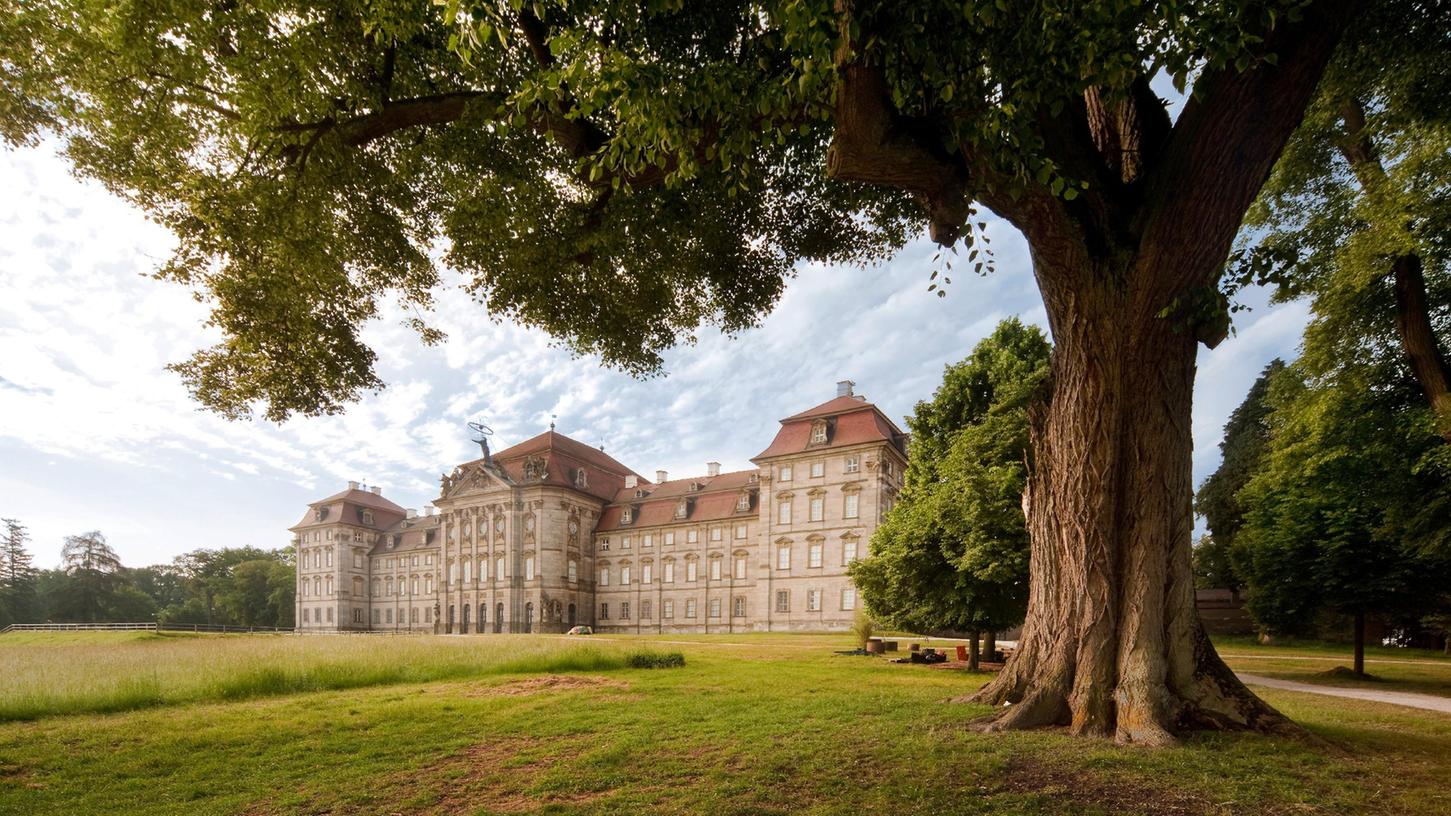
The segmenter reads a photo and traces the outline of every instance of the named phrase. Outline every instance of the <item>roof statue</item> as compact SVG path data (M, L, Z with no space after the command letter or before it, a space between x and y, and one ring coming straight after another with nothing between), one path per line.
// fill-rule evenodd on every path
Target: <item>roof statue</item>
M493 464L488 442L489 437L493 435L493 430L481 422L476 421L468 423L473 441L481 446L482 457L486 466L492 466Z

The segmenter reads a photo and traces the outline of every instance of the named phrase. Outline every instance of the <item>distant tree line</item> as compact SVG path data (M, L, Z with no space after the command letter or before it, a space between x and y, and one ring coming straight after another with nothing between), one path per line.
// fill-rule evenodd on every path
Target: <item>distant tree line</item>
M0 519L0 627L14 623L75 622L162 622L290 627L294 625L295 574L293 549L267 550L251 547L194 550L175 558L172 563L133 568L124 566L101 532L92 531L64 538L59 569L36 569L29 549L30 535L18 519Z

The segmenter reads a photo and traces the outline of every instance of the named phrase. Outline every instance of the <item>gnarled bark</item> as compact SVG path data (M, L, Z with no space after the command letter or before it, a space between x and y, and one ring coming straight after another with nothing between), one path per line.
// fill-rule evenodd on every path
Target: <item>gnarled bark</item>
M1196 350L1192 333L1177 329L1172 322L1147 315L1124 323L1126 295L1103 285L1059 301L1050 315L1055 337L1053 395L1034 410L1032 428L1034 457L1025 505L1032 542L1029 610L1018 651L1003 672L973 699L1006 709L985 726L989 731L1063 724L1077 734L1112 737L1124 743L1165 744L1183 727L1289 730L1292 724L1248 691L1223 664L1204 635L1195 608L1190 562L1192 476L1190 415ZM1132 275L1102 275L1105 281Z

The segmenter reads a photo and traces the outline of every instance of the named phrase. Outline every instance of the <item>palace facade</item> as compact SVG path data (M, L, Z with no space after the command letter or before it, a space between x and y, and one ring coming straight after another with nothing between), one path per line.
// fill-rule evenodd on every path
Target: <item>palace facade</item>
M751 460L756 468L725 473L712 461L703 475L673 480L660 470L651 481L598 449L551 430L512 447L460 465L441 479L441 495L421 514L383 498L380 488L350 483L348 489L310 505L303 519L291 528L298 557L297 626L302 630L435 632L439 633L562 632L580 623L602 632L716 632L841 630L851 626L858 601L846 567L865 552L872 533L901 489L908 436L845 380L832 400L784 419L770 444Z

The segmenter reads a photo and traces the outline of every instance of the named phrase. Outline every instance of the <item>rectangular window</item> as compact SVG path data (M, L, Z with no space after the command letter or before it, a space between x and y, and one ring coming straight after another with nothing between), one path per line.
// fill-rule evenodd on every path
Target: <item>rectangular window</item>
M333 608L329 607L326 614L327 622L332 623L334 620L334 612Z
M647 563L642 565L642 572L641 583L646 584L651 584L653 579L653 564Z
M533 556L530 556L525 559L525 580L532 580L534 576L535 561Z
M630 619L630 606L629 602L622 602L620 605L620 619Z
M818 568L822 567L822 562L823 544L819 542L814 542L809 544L808 551L808 568Z
M709 618L721 618L721 602L719 598L711 598L709 605Z
M791 505L789 501L782 501L778 507L778 523L782 525L789 525L791 522Z
M742 523L735 526L735 539L740 540L746 539L748 531L747 525Z
M733 599L733 617L745 617L746 599L742 596L738 596Z
M791 550L789 545L782 545L778 547L777 570L790 570Z
M601 567L599 571L598 586L609 586L609 571L608 567Z
M807 591L807 611L820 611L820 600L821 590L817 589L812 589Z
M332 565L332 551L328 550L326 554L326 566L331 567Z
M789 465L784 465L779 468L779 472L778 481L792 481L792 467Z
M662 618L669 619L673 619L674 615L674 601L666 599L662 603Z
M721 541L723 536L722 528L716 527L711 529L710 534L710 540L717 542Z
M626 586L630 584L631 574L631 566L622 566L620 571L621 577L620 582L622 586Z
M860 462L860 457L854 455L846 457L844 465L844 472L849 474L859 472Z
M859 495L856 493L849 493L844 496L844 503L843 516L846 518L857 518L859 515Z
M841 606L842 610L849 611L854 610L856 606L856 588L849 587L842 590L841 599Z
M431 607L424 606L424 623L432 623L432 611Z
M419 560L417 555L412 555L410 562L411 566L416 567L419 565Z
M843 565L847 565L857 559L857 547L858 545L856 540L849 539L843 542Z
M664 533L663 547L673 547L675 543L675 533L673 531Z
M426 554L424 560L424 565L430 566L434 563L432 554Z
M631 540L631 536L621 536L620 547L622 549L630 549L632 544Z
M788 590L781 590L776 592L776 612L789 612L790 605L789 600L790 594Z
M695 582L697 579L697 562L694 560L690 560L686 562L686 582Z
M568 560L567 570L568 580L571 582L575 582L577 578L578 565L576 560L572 559Z
M698 530L693 529L687 531L686 538L687 543L692 544L698 543Z
M362 569L362 558L361 554L357 554L355 553L353 557L353 565L354 569Z
M645 534L642 538L642 548L653 548L653 534Z
M818 461L810 463L810 475L814 478L820 478L824 476L824 462Z
M734 562L734 578L737 580L744 580L746 576L747 560L745 556L737 556Z
M380 610L374 609L372 612L372 623L376 624L380 624Z
M696 618L697 607L697 603L695 599L686 599L685 617L692 619Z
M710 580L715 581L721 580L721 559L717 558L712 558L710 562L709 573Z
M600 603L600 611L599 618L602 620L608 619L609 617L608 603Z
M652 601L647 599L641 602L641 619L651 619L652 615Z
M751 497L749 493L742 493L738 499L736 507L737 511L747 511L750 509Z
M824 497L817 496L810 499L809 508L809 513L810 521L817 522L824 520Z
M393 609L387 609L385 613L385 623L389 624L393 623Z
M675 565L673 561L667 561L664 563L663 582L666 583L674 583L674 567Z

